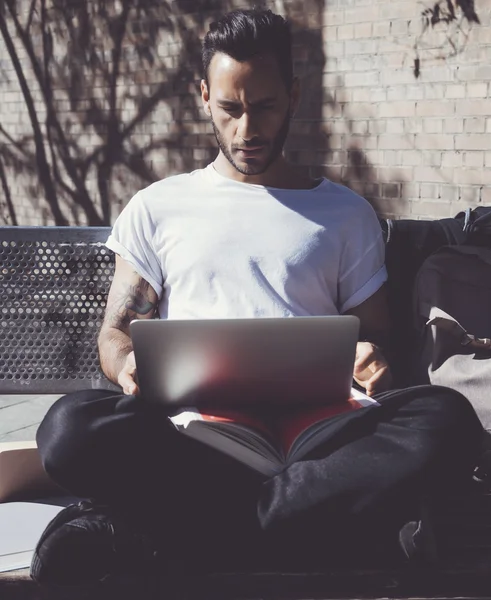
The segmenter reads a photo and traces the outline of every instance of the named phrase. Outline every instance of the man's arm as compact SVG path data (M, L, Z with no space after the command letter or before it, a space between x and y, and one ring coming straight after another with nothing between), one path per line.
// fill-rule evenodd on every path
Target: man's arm
M389 335L389 323L387 294L385 284L374 294L360 305L347 312L360 318L360 341L357 346L354 374L354 379L363 387L369 395L389 389L392 383L392 379L388 363L384 355L388 353Z
M137 393L138 389L135 383L135 376L136 370L129 329L130 322L134 319L149 319L154 316L158 301L158 296L149 283L136 272L132 266L118 255L116 255L115 273L108 296L106 310L103 323L98 338L98 344L101 367L105 375L112 381L122 386L125 393Z
M370 342L380 348L384 353L388 352L389 336L390 332L389 323L389 314L386 285L384 284L379 290L360 305L348 311L347 314L351 314L357 316L360 320L360 340Z

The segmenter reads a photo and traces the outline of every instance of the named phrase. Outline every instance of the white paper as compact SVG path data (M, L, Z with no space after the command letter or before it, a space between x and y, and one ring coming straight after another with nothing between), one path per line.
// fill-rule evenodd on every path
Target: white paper
M33 552L43 532L48 524L64 507L29 502L11 502L0 504L0 572L30 567Z
M364 393L354 388L351 388L351 397L359 403L362 407L373 405L379 405L379 403L375 400Z

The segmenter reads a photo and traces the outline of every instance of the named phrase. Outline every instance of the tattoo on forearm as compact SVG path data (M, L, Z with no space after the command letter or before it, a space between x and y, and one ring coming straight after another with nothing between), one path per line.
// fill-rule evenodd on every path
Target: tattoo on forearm
M111 305L107 307L106 316L106 320L110 326L119 329L125 330L131 321L139 315L146 315L151 312L155 311L156 303L150 301L148 297L149 284L145 281L141 281L138 285L129 285L126 290L120 292Z

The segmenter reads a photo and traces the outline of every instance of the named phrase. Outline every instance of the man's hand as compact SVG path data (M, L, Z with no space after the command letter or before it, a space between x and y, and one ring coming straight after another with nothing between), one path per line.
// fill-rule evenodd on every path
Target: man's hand
M139 394L139 388L136 382L136 365L134 351L131 351L127 356L124 366L118 376L118 384L123 388L123 392L128 395L134 395Z
M358 342L357 346L353 377L358 384L365 388L367 396L371 396L377 393L389 390L392 383L392 378L388 364L379 348L369 342Z

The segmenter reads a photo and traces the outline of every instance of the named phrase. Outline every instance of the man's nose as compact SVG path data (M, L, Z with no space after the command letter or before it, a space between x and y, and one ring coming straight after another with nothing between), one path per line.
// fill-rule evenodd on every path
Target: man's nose
M250 141L257 136L257 126L253 117L248 113L244 111L239 121L239 124L237 132L238 136L245 141Z

